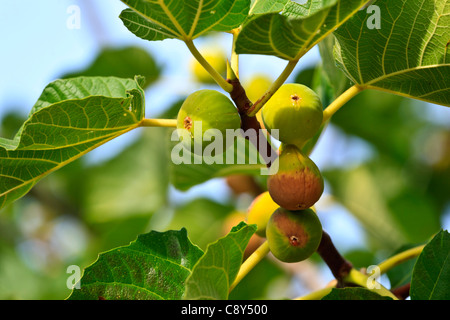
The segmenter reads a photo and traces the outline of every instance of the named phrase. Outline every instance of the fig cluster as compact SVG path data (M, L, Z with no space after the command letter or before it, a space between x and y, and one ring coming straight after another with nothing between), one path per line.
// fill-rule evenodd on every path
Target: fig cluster
M254 210L257 204L252 204L249 211L249 222L257 223L258 231L262 235L266 236L270 250L275 257L284 262L296 262L304 260L311 256L318 248L322 235L322 226L314 210L311 209L320 198L324 189L324 181L319 169L313 161L305 154L301 150L305 143L317 134L322 124L323 118L322 105L319 98L315 92L306 86L298 84L284 84L262 108L262 118L265 127L272 135L277 129L276 136L281 142L278 159L271 165L272 173L267 180L267 194L254 199L262 203L258 206L265 209ZM256 211L260 220L250 217L256 217Z

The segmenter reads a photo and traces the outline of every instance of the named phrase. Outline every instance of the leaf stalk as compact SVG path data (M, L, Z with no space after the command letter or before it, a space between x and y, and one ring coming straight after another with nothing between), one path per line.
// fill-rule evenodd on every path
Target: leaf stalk
M295 68L298 63L299 59L289 61L287 65L283 71L280 75L274 82L265 94L260 98L251 106L247 112L247 116L254 117L258 112L284 83L285 83Z
M185 43L190 51L194 57L204 68L211 76L221 88L225 91L229 93L233 90L233 86L222 77L215 68L212 67L207 60L203 57L194 44L192 40L185 40Z
M354 85L351 87L343 93L330 104L323 112L323 120L322 124L326 123L338 110L354 97L359 93L365 89L365 88L358 85Z
M265 241L245 260L241 266L239 271L235 279L231 285L230 286L229 291L230 293L250 271L270 252L269 246L267 241Z
M177 120L175 119L143 119L139 124L140 127L167 127L176 128L177 126Z

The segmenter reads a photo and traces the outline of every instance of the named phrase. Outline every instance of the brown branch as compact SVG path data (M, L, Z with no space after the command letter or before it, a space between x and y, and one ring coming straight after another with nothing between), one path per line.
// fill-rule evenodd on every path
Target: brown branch
M255 130L256 135L256 139L249 139L254 144L258 151L261 151L260 147L266 144L267 148L266 147L267 152L260 153L269 168L277 156L277 152L273 148L269 141L264 136L260 134L261 126L259 122L256 117L251 117L247 115L248 110L253 106L252 102L248 98L245 91L238 78L230 80L226 80L233 85L233 89L230 93L230 97L234 102L238 110L241 117L241 127L244 132L247 132L247 130ZM245 135L245 137L247 140L249 135Z
M324 231L323 232L321 241L317 250L318 253L327 265L338 282L338 288L343 286L342 280L350 271L353 267L351 263L344 258L337 250L332 241L329 235Z
M391 290L394 295L398 298L402 300L405 300L410 294L410 283L408 283L404 285L399 287L392 290Z

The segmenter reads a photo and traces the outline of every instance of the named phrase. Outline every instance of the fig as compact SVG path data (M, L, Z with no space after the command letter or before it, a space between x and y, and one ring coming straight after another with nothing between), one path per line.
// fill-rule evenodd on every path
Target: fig
M229 98L223 94L217 91L208 89L204 89L191 93L183 103L178 113L177 120L177 129L186 130L188 134L180 134L180 139L184 147L190 151L201 155L205 147L220 136L221 140L220 150L223 152L226 148L226 129L238 130L241 124L240 116L237 109ZM217 147L214 151L219 151Z
M310 257L317 249L320 243L322 236L322 226L318 217L312 209L296 211L290 211L283 208L278 208L271 216L268 222L266 232L267 239L270 250L275 257L281 261L290 263L302 261Z
M227 59L223 52L218 50L207 49L203 55L203 56L214 69L220 74L224 76L226 75L226 67L227 69L226 63ZM196 81L206 84L216 84L215 80L211 76L197 60L193 58L190 65L191 72L193 75Z
M288 145L282 144L279 151L279 156L273 165L278 171L268 176L267 183L268 190L273 200L280 206L289 210L303 210L312 207L320 198L324 189L324 181L320 171L316 165L309 157L305 155L294 145Z
M247 214L247 220L249 224L257 224L257 229L256 234L262 237L266 237L266 226L268 221L275 210L279 208L279 205L273 201L268 191L266 191L257 196L252 202L249 207Z
M290 83L281 86L262 108L262 118L265 128L270 132L275 129L278 129L279 141L288 144L295 144L300 148L317 133L321 126L323 119L323 113L322 104L319 97L313 90L302 84Z

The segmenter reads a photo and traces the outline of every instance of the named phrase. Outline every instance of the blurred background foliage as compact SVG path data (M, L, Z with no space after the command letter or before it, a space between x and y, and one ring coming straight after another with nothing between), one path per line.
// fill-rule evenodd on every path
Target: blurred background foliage
M255 196L265 190L265 179L245 174L216 177L202 185L181 191L174 188L174 173L183 175L183 171L174 171L170 158L170 128L145 128L134 131L112 155L95 161L88 157L83 157L42 180L25 196L0 212L0 299L65 299L71 291L66 287L68 265L77 265L83 268L93 263L99 253L132 242L139 234L153 230L161 231L185 227L192 242L203 248L224 235L241 220L245 220L245 212ZM448 227L450 218L450 138L449 109L376 91L365 91L354 98L334 116L318 140L311 157L321 169L326 180L326 190L317 207L324 229L330 233L339 250L357 267L366 267L379 262L401 248L425 242L441 228ZM249 274L231 294L231 299L268 299L291 298L322 287L333 278L315 254L312 259L294 264L280 264L269 256ZM142 41L141 46L103 47L90 64L76 71L63 70L58 77L85 75L132 77L138 73L147 77L146 92L162 82L168 87L166 65L161 65ZM289 81L303 83L315 89L321 96L325 106L348 86L348 81L335 66L330 53L333 39L329 38L313 53L318 57L313 64L301 64ZM275 71L247 70L244 56L242 66L243 82L253 97L278 75ZM0 136L12 139L27 117L17 108L9 108L1 116ZM404 283L411 271L412 263L390 272L381 282L394 287ZM183 98L183 94L169 97L167 107L151 117L175 118ZM230 39L211 36L204 39L202 45L217 48L217 42ZM198 83L189 78L186 90L215 85ZM247 254L263 241L255 236L250 245ZM184 169L187 175L203 175L212 173L186 171L193 167ZM251 80L258 76L264 79L255 84L250 87Z

